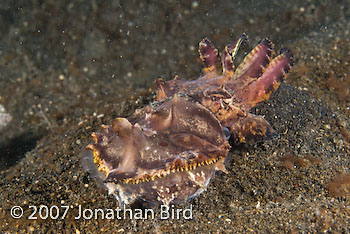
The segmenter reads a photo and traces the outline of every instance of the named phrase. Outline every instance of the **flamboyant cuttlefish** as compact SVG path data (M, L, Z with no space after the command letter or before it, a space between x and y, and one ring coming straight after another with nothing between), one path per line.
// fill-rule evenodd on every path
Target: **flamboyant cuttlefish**
M111 125L103 125L100 133L93 132L91 136L94 142L88 145L82 154L85 163L93 160L93 165L111 194L115 195L120 204L129 204L138 199L149 202L166 204L182 202L197 196L206 189L211 178L217 170L226 171L224 161L231 147L228 141L229 136L232 144L239 144L271 135L274 131L264 118L248 113L250 109L268 98L278 87L286 73L291 68L292 53L287 49L282 49L279 55L272 59L273 49L273 44L267 39L262 40L245 58L236 69L233 62L241 43L247 39L243 34L236 42L227 46L220 54L223 72L219 75L216 67L218 52L212 43L206 38L199 43L199 49L200 57L204 64L203 75L194 81L185 81L176 76L172 81L157 80L158 92L155 102L141 109L136 110L133 115L127 118L116 118Z

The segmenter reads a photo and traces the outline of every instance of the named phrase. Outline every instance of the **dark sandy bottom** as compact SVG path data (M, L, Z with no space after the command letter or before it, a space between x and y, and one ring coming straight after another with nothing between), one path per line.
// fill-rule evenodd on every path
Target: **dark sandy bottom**
M327 186L337 175L350 173L349 126L350 80L349 1L284 1L252 1L248 4L230 2L194 1L190 2L166 1L158 4L117 1L109 5L103 1L22 1L2 0L0 4L0 102L13 117L12 122L0 132L0 233L111 233L122 232L235 233L350 233L350 180L348 176L334 187ZM250 41L241 49L240 58L262 38L269 37L275 44L276 50L286 46L294 51L295 64L287 80L270 99L252 111L265 116L279 135L273 139L233 148L228 161L228 174L218 173L209 186L208 190L188 203L171 207L173 211L192 208L192 220L182 214L178 217L161 219L160 207L154 207L155 219L123 216L123 211L111 221L100 216L75 219L79 212L79 206L86 210L102 209L106 212L117 207L117 201L98 185L80 165L78 154L89 141L89 135L118 116L128 116L137 108L146 105L153 97L152 81L161 76L169 80L176 74L185 79L195 79L200 75L201 65L197 51L198 42L206 35L221 49L244 32L250 36ZM22 218L14 219L10 214L12 206L21 206L24 211ZM46 206L53 216L45 219L46 207L39 209L40 205ZM38 207L34 220L29 218L34 211L30 206ZM139 203L127 208L138 212ZM69 207L66 217L62 219L65 206ZM55 219L56 207L61 214Z

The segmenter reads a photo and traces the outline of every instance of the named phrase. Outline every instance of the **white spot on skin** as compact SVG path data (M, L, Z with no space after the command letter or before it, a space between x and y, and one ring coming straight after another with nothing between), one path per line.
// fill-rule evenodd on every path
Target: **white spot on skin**
M150 123L150 119L152 115L151 113L146 113L145 115L145 119L147 123L147 125L148 127Z
M258 210L260 207L260 201L258 201L256 207Z
M192 172L188 172L188 173L190 177L193 182L196 182L196 177ZM198 173L197 174L198 176Z
M101 145L104 146L108 145L108 137L105 135L103 135Z
M108 194L111 195L111 194L115 194L115 193L117 189L117 188L116 184L112 183L107 183L106 186L108 190Z

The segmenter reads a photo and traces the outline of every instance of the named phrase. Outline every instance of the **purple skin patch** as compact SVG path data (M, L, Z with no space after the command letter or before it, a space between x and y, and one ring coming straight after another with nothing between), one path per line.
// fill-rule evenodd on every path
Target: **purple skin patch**
M232 144L238 144L255 140L272 135L274 131L267 121L261 117L248 113L250 109L268 98L278 87L286 73L290 69L292 56L291 52L285 49L280 55L272 60L273 44L266 39L261 41L236 69L233 61L239 47L247 38L244 34L236 42L226 46L221 55L223 70L221 75L217 74L216 64L218 57L218 51L206 37L199 45L199 53L204 64L203 75L194 81L186 81L176 77L172 81L157 80L158 90L156 101L141 109L136 110L134 114L127 118L116 118L111 126L103 125L100 133L92 133L93 143L89 144L81 154L84 168L105 185L111 194L115 195L121 205L133 203L136 199L158 204L170 204L184 202L198 195L205 190L216 171L226 171L224 163L231 146L228 142L229 136Z

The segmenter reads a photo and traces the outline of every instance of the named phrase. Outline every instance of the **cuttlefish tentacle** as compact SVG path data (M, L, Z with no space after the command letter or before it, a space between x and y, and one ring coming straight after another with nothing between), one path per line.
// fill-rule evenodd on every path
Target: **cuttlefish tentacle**
M237 40L233 43L226 46L225 47L221 54L221 59L223 71L223 77L226 77L233 78L235 67L233 62L236 56L241 45L247 40L247 36L244 34L240 36L238 40Z
M270 62L272 54L273 48L274 47L272 43L272 42L267 39L263 39L244 59L242 63L236 69L234 74L233 79L239 79L240 81L244 80L248 78L255 78L259 77L262 73L264 67Z
M269 63L267 67L263 69L263 73L260 77L244 87L240 90L236 92L236 96L250 107L256 106L259 103L263 101L268 99L273 92L276 91L287 72L291 66L291 61L293 56L290 50L285 49L281 51L281 54L275 58Z
M204 74L208 76L215 75L216 75L216 65L218 53L218 51L213 44L208 38L204 38L199 44L199 51L200 57L204 65L204 69L203 70Z

